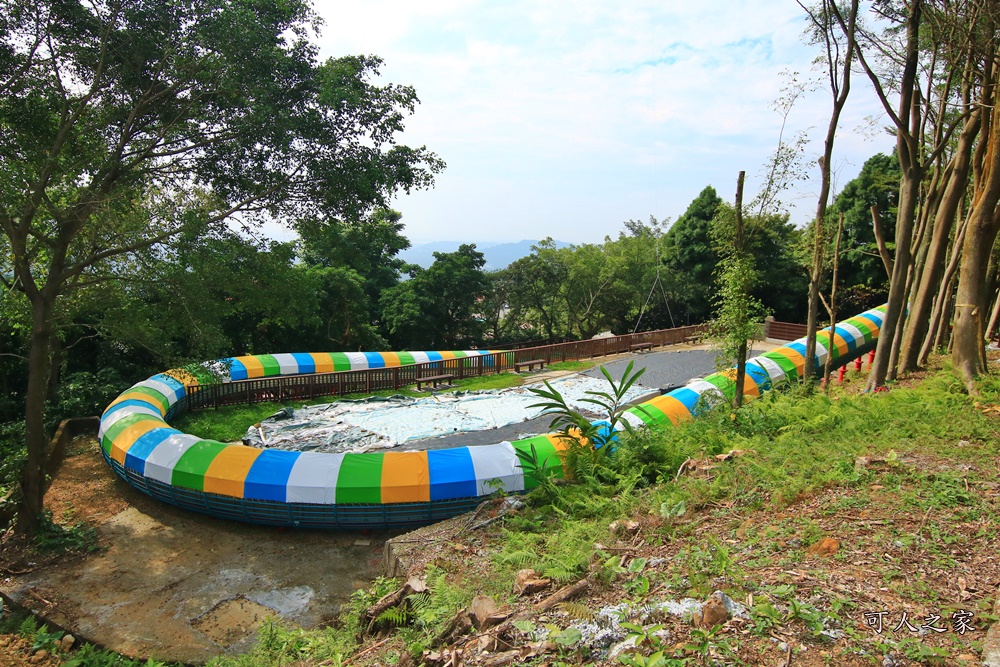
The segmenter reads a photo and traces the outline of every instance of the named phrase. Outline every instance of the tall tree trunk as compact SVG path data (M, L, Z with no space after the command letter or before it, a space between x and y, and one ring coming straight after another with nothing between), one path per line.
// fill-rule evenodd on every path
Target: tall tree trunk
M742 207L745 172L740 170L739 174L735 202L735 214L736 228L735 249L737 256L742 256L745 252L745 242ZM742 339L737 352L737 368L734 393L734 404L737 409L742 406L746 368L747 346L746 338Z
M926 364L932 350L941 348L946 344L949 331L949 322L952 309L950 305L955 283L955 278L961 257L965 234L968 227L968 218L963 218L955 236L950 257L935 298L930 318L932 323L932 329L925 338L920 350L919 365Z
M889 363L898 325L905 303L907 281L911 260L911 246L920 184L925 170L914 133L919 127L920 106L915 94L915 87L918 59L918 41L922 7L921 0L913 0L907 20L907 39L905 63L900 82L900 102L896 116L897 128L897 152L901 169L901 178L896 228L896 251L886 313L877 344L875 358L866 388L872 390L884 384L889 370ZM877 78L861 58L866 70L875 85L879 85Z
M868 390L874 389L884 384L888 373L890 357L905 300L908 274L910 266L910 245L912 233L912 226L917 205L917 200L921 170L914 166L904 171L900 186L899 205L897 218L896 249L886 314L876 348L875 360L869 377Z
M32 300L33 320L28 356L28 378L25 409L25 426L27 457L21 474L21 497L16 530L23 534L34 534L40 526L45 488L44 483L44 472L47 454L47 434L45 430L45 413L49 376L50 360L49 353L52 335L51 320L53 309L53 300L44 290L36 293Z
M980 128L980 115L977 109L969 119L959 139L949 180L935 218L931 241L914 297L912 302L903 344L900 372L914 371L918 366L921 345L928 331L933 298L944 272L946 256L952 228L961 202L967 190L974 144Z
M843 228L844 218L843 212L840 212L833 259L831 292L830 301L830 325L828 341L832 344L834 338L837 319L837 307L836 302L840 246ZM832 352L828 350L824 371L824 386L827 393L829 392L833 358Z
M813 362L816 350L816 336L818 323L820 283L822 279L824 264L825 238L823 232L832 179L832 157L835 139L840 117L850 92L852 60L856 46L855 33L859 1L852 0L845 30L847 41L847 50L838 82L835 58L831 49L833 24L830 19L831 11L824 0L822 15L817 16L807 9L815 25L823 30L827 45L827 68L834 102L824 145L824 154L819 160L821 171L821 187L817 203L817 210L814 228L814 244L808 298L806 362L803 373L803 382L808 384L814 373Z
M992 114L988 136L983 139L988 142L983 166L982 187L977 189L969 224L965 237L955 307L955 321L952 359L955 366L962 374L970 388L973 381L984 368L984 319L985 315L986 271L991 251L1000 227L998 208L1000 201L1000 109L994 92Z

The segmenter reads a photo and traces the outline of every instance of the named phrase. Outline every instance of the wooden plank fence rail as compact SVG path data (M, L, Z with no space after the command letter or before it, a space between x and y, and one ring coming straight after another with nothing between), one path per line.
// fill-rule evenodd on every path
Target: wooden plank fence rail
M785 341L793 341L806 336L808 333L808 329L807 325L769 320L765 324L765 337Z
M168 421L174 414L233 405L294 401L325 396L340 396L352 394L367 394L386 389L398 390L417 383L418 379L428 375L453 375L456 380L514 371L515 365L527 361L545 359L546 365L560 361L586 359L613 354L630 352L635 345L648 344L655 347L683 342L690 337L707 330L707 325L688 326L606 338L577 341L495 352L489 354L395 367L255 379L204 385L187 385L185 395L170 408L166 416Z

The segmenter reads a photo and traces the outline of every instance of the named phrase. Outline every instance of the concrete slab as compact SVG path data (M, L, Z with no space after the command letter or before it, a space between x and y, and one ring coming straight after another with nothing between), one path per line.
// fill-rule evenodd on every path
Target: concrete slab
M356 589L367 586L380 574L384 540L402 531L373 533L308 531L251 526L202 516L160 503L122 483L104 463L93 439L88 448L66 459L46 500L56 519L83 520L97 528L101 552L58 561L54 564L0 579L0 592L78 636L130 656L200 664L220 654L244 652L252 645L259 627L270 616L307 629L331 623Z

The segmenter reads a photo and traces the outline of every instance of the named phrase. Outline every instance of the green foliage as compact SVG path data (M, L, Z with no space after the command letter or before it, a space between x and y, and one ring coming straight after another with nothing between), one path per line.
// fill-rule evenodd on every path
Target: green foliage
M55 374L48 372L49 360L61 350L62 335L81 324L96 332L138 330L151 340L169 342L147 318L106 317L128 305L149 317L191 305L181 289L158 303L142 297L157 292L165 276L182 283L198 272L184 260L190 240L227 236L226 220L237 214L248 229L274 219L357 220L401 191L430 186L444 164L428 150L398 145L395 139L418 101L412 87L373 84L382 63L376 56L351 56L318 62L318 48L310 43L317 17L306 2L282 2L262 7L210 0L194 3L151 2L128 6L0 0L0 71L6 72L0 111L0 293L16 293L16 312L30 311L36 330L29 340L22 337L35 391L25 392L26 446L44 461L46 398L55 388ZM41 465L24 470L29 481L22 527L35 531L42 506ZM227 309L225 297L201 304L203 309ZM282 297L280 290L256 289L260 300ZM25 317L7 318L6 295L4 324L24 326ZM239 258L245 265L256 259L250 251ZM178 358L198 348L188 341ZM148 275L150 264L168 267ZM83 309L93 317L80 323Z
M855 312L883 303L888 290L888 277L880 257L873 230L871 206L878 206L888 248L891 254L894 248L895 227L900 179L900 169L897 156L880 154L873 156L866 161L857 177L846 183L829 208L829 215L835 217L844 213L844 225L839 273L846 278L843 294L844 301L837 304L840 312Z
M390 209L380 208L358 220L344 220L331 225L310 217L295 224L300 236L300 257L306 265L319 307L315 312L313 328L307 335L308 349L371 349L383 349L387 346L384 317L379 307L380 293L398 285L404 263L397 255L411 245L402 232L401 214Z
M488 281L483 271L485 259L473 244L463 244L453 253L434 253L435 261L426 271L416 266L410 266L410 279L383 292L380 298L380 304L394 349L457 349L478 342L482 337L482 322L476 311L478 302L486 293Z
M56 423L66 418L100 415L108 405L128 384L121 376L117 369L109 367L99 369L94 373L82 371L67 375L59 385L56 405L51 413L52 422Z
M667 270L669 290L686 314L684 323L696 323L710 319L712 303L712 282L718 260L718 256L713 246L710 230L718 209L723 202L713 187L707 186L691 203L683 215L670 227L664 238L663 264Z
M713 238L719 253L725 259L718 265L716 278L717 290L714 299L717 310L711 328L711 337L720 354L716 361L722 368L743 362L748 342L760 336L759 324L768 313L762 303L752 295L758 286L759 278L755 256L747 247L746 237L751 236L756 225L751 218L737 224L737 211L726 205L720 205L713 228Z
M81 521L69 527L65 527L53 522L51 512L47 510L43 513L40 530L35 534L35 543L40 550L55 552L61 554L72 552L81 553L89 553L99 550L99 546L96 530Z
M570 407L562 395L545 380L545 389L529 387L529 391L544 400L529 406L529 408L542 408L544 414L553 416L550 428L558 430L563 438L573 443L600 450L606 455L611 451L610 444L617 439L616 429L620 424L627 435L635 432L630 422L621 417L627 408L624 404L625 395L647 369L643 368L633 373L634 360L630 360L620 381L616 382L604 366L599 367L609 386L609 391L585 391L587 397L580 400L596 407L602 421L594 423L586 416Z
M24 447L24 421L0 422L0 496L4 495L17 482L21 467L26 456L26 451Z

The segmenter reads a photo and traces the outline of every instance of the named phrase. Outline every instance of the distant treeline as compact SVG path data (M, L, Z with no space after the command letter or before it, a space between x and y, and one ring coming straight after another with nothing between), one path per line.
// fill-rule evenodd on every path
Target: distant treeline
M714 275L719 258L712 241L712 225L722 200L713 188L707 186L672 225L652 217L646 222L629 220L615 238L608 236L603 243L558 248L549 240L538 242L531 253L499 271L484 271L484 255L471 244L452 253L437 253L429 269L405 264L397 255L409 246L399 213L381 208L359 220L335 225L298 223L300 238L293 244L251 239L237 231L216 229L182 237L166 252L148 253L135 268L133 281L115 281L61 305L58 342L52 346L51 418L97 412L106 398L137 379L171 366L228 355L293 351L448 349L497 346L526 341L588 338L604 330L618 334L704 322L713 317ZM885 299L886 279L867 215L872 202L890 212L898 177L894 158L877 155L837 198L833 209L846 215L841 271L843 312L860 310ZM769 216L751 242L761 277L755 294L778 320L803 321L808 279L806 266L810 231L793 227L785 216ZM0 422L20 419L27 371L21 358L0 356ZM8 294L0 326L4 347L15 354L27 348L30 312Z

